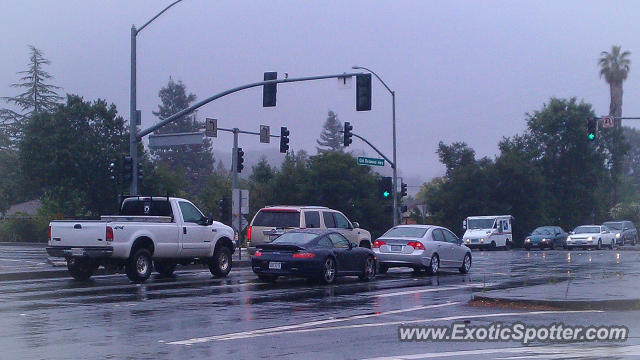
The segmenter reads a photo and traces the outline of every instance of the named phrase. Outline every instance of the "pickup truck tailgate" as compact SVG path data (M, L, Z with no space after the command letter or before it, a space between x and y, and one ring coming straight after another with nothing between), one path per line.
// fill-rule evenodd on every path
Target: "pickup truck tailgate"
M106 246L106 230L107 222L103 221L51 221L51 246L87 247L100 246Z

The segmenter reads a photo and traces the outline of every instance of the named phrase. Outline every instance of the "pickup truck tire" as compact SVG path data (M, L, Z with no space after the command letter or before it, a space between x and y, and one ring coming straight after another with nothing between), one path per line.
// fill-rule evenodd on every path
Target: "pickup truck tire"
M67 267L69 272L73 278L79 281L85 281L89 279L94 273L98 269L98 265L92 262L88 259L75 258L67 259Z
M130 257L125 267L127 276L132 282L141 283L145 281L150 277L152 269L153 264L151 254L148 250L144 248L140 248Z
M156 271L157 272L163 277L171 277L176 268L176 264L173 262L169 260L156 260L158 261L154 261L154 267Z
M231 251L225 246L219 246L215 251L212 258L210 259L209 266L210 272L216 277L226 277L231 270L232 264Z

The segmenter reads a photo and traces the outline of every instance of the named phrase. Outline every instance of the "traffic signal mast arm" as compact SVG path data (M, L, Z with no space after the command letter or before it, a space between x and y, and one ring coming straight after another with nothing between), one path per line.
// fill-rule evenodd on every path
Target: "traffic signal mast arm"
M348 73L297 78L290 78L257 82L233 88L214 95L178 112L162 121L144 130L139 131L136 135L137 141L139 141L145 136L170 123L182 117L191 113L197 109L215 100L225 96L242 90L265 85L284 83L298 82L336 78L342 78L351 77L364 74L359 72L360 73Z
M367 144L382 157L390 164L392 168L395 168L395 163L392 161L387 157L373 145L367 140L364 138L351 131L351 135L363 141ZM344 133L344 131L340 129L339 133Z

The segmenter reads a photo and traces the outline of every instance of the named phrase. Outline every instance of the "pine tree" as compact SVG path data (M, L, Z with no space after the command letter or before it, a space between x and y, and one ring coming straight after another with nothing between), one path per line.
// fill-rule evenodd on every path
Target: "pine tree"
M189 195L194 196L201 194L208 176L212 174L214 167L214 160L211 141L206 138L202 145L182 145L153 149L151 152L157 162L166 165L173 171L183 172L188 183L186 188ZM186 86L180 81L176 82L170 77L168 84L159 91L159 95L161 102L158 106L158 111L152 112L159 120L163 120L188 107L196 100L196 96L191 93L187 94ZM166 133L197 132L203 128L204 124L197 120L197 113L186 115L156 131L156 133Z
M328 112L328 116L323 126L323 130L320 135L320 139L317 140L317 144L321 147L316 147L319 154L322 153L333 151L343 152L343 136L340 132L342 129L342 125L336 113L330 110Z
M29 44L30 56L27 70L19 72L21 82L12 84L11 87L25 89L22 93L13 97L2 97L3 100L18 109L17 111L8 108L0 109L0 139L2 139L0 146L10 143L14 145L23 137L24 126L27 120L35 114L42 112L50 112L54 110L56 106L62 98L55 92L61 87L50 85L45 82L53 77L43 69L44 65L49 65L50 61L44 57L43 52Z

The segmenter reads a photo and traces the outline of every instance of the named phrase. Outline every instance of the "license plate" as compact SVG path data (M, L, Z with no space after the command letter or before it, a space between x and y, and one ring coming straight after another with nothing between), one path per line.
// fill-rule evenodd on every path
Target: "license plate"
M400 245L392 245L391 247L391 251L394 252L401 252L402 250L402 246Z
M472 239L471 242L474 243L478 243L478 240L476 239Z
M270 262L269 265L269 269L280 270L282 266L281 262Z
M72 251L72 255L75 256L83 256L84 254L84 250L81 248L73 248Z

